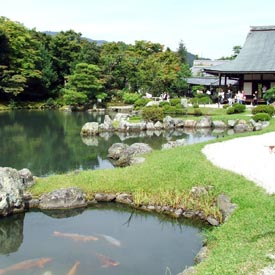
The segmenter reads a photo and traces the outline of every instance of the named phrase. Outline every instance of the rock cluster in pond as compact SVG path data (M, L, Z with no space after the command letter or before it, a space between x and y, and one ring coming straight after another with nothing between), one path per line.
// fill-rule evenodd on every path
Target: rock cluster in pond
M123 167L135 164L142 163L145 159L137 156L144 154L152 152L152 148L147 144L143 143L135 143L130 146L126 144L120 143L114 143L108 150L108 157L113 160L114 165L119 167Z
M158 121L154 123L142 121L143 122L133 123L129 122L129 114L124 114L118 113L113 120L108 116L110 115L105 115L104 122L100 124L101 123L95 122L88 122L84 124L81 130L81 136L84 137L95 136L105 132L112 132L116 131L121 132L137 132L146 131L165 130L181 128L193 128L200 129L209 128L217 130L221 130L232 129L236 132L256 131L261 130L269 125L269 122L255 122L252 118L248 121L240 119L230 120L226 123L220 120L213 121L211 117L207 116L203 117L198 121L194 120L186 120L178 118L173 118L170 116L166 116L163 120L163 122Z

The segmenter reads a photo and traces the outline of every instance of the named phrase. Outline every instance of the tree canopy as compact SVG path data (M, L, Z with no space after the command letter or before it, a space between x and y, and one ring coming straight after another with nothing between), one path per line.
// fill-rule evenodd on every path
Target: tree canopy
M184 78L190 74L186 56L186 49L182 41L177 52L165 49L163 45L149 41L136 41L134 45L121 42L107 42L99 46L93 40L92 42L73 30L63 31L52 35L28 29L21 24L0 16L0 99L38 100L52 98L63 98L71 102L73 98L78 98L78 102L84 102L107 98L111 98L116 91L124 91L136 93L144 93L149 92L155 95L159 95L164 92L179 94L186 88Z

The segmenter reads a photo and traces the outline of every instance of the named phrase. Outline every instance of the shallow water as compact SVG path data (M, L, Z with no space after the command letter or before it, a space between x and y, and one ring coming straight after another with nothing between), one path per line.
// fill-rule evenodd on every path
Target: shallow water
M31 212L0 219L0 269L5 269L17 263L30 259L51 258L52 260L45 264L44 268L35 267L25 270L21 269L7 274L36 275L66 275L77 260L80 262L76 275L104 274L121 275L141 275L148 274L153 275L178 274L187 266L193 265L193 260L202 245L200 227L183 220L174 219L161 215L154 215L135 210L116 204L100 205L92 208L52 212ZM81 235L85 240L85 236L92 236L98 239L82 241ZM78 234L76 239L67 236L60 236L60 234L72 234ZM56 237L55 231L59 232Z

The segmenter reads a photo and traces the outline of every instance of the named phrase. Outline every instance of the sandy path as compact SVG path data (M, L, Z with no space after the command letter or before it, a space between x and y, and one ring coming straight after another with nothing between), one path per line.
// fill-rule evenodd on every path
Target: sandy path
M214 165L235 172L244 176L248 179L253 181L258 185L263 187L269 194L275 193L275 149L272 153L267 146L275 145L275 132L271 132L266 134L241 138L237 138L227 141L207 145L203 148L203 152L206 156Z

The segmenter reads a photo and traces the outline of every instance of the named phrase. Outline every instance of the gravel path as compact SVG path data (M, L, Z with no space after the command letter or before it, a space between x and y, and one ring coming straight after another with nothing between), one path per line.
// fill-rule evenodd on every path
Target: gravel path
M275 132L272 132L261 135L237 138L231 140L207 145L203 148L203 152L210 161L215 165L222 168L235 172L244 176L258 185L262 187L270 194L275 193L275 148L271 152L268 146L275 146Z

